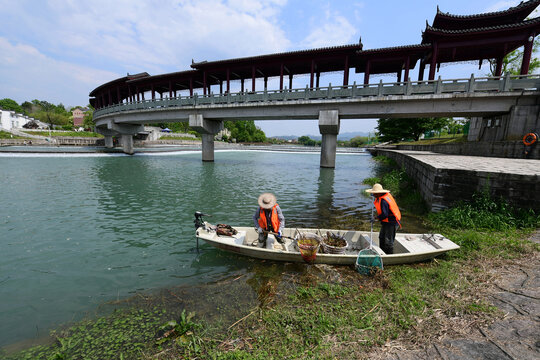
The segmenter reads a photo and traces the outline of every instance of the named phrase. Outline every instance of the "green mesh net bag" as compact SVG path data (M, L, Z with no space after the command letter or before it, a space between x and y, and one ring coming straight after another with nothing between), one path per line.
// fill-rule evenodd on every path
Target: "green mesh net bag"
M371 247L361 250L358 254L355 266L356 269L360 274L373 276L379 269L382 270L383 268L383 264L381 256Z
M369 248L364 249L359 252L357 258L355 265L356 270L361 274L371 276L375 274L379 269L383 271L383 263L382 259L380 255L373 247L373 225L374 221L373 212L374 209L372 205L371 222L370 243Z

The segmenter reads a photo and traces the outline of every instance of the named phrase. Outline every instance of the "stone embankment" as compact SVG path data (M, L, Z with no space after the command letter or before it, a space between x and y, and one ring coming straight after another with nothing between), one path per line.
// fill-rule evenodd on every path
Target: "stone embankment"
M417 184L422 196L433 212L449 207L458 200L469 199L476 192L487 191L496 198L501 197L519 207L540 210L540 160L450 155L424 151L411 151L374 148L369 151L376 155L383 155L396 161Z
M533 159L540 159L540 147L536 144L527 148L522 141L500 141L498 142L471 142L451 144L417 145L396 145L394 149L401 150L405 150L428 151L445 154L491 157L514 158L516 159L525 158L525 150L530 150L526 158Z

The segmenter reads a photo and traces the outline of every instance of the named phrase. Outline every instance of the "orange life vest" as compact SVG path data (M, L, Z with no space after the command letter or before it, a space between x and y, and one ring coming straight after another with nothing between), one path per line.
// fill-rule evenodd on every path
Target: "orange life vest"
M277 212L276 207L279 205L276 203L271 210L271 221L272 227L274 232L278 232L280 227L280 223ZM259 226L264 230L268 229L267 228L267 221L266 217L265 210L261 208L260 211L258 222Z
M378 197L376 197L374 201L374 205L377 211L377 214L380 215L382 214L381 205L381 200L384 199L389 205L389 209L392 214L396 219L401 229L401 224L400 222L401 218L401 214L396 202L390 193L386 193L385 195ZM381 220L384 222L389 222L388 218Z

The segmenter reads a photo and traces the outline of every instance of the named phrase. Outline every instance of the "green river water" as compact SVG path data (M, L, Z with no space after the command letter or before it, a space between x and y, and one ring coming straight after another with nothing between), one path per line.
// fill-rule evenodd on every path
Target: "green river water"
M193 213L198 210L211 214L210 222L251 227L259 193L275 192L288 226L302 227L365 228L371 209L370 199L359 192L369 186L362 184L364 178L373 176L375 163L367 153L337 154L336 169L323 169L319 167L320 154L264 151L215 151L215 163L202 163L200 151L181 151L176 152L137 154L131 157L120 154L0 154L0 184L2 203L0 213L0 346L43 336L52 328L80 318L105 302L175 286L200 286L248 271L251 260L234 254L225 254L207 245L202 245L200 254L196 250L193 221Z

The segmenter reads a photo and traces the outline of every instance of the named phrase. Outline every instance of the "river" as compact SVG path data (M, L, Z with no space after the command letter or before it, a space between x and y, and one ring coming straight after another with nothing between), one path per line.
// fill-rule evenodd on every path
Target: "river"
M246 226L251 226L259 194L267 191L275 193L289 226L357 228L366 224L371 210L369 198L359 193L368 186L362 184L364 178L373 176L375 163L367 153L337 154L335 169L320 169L320 153L224 150L215 152L215 163L202 163L200 151L184 151L161 153L139 153L134 156L119 154L0 154L0 185L2 200L0 211L0 346L46 335L50 329L83 316L105 302L171 286L204 284L213 282L245 268L247 260L239 256L220 257L220 252L206 245L201 246L206 256L197 255L192 214L198 210L211 214L210 222Z

